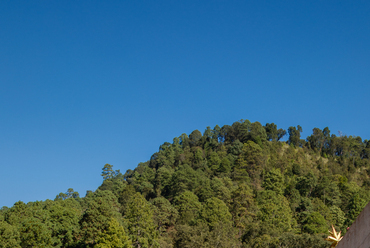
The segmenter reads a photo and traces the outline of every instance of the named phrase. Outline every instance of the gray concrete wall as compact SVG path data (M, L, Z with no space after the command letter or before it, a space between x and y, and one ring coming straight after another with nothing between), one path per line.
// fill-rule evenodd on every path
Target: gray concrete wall
M337 248L370 248L370 203L368 203L364 209L360 214L342 239L336 247Z

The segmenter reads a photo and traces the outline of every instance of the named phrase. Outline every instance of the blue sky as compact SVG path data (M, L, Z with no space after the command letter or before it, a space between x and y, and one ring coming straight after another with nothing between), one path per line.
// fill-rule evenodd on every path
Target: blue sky
M60 1L0 1L0 164L2 169L0 184L0 206L12 206L17 200L28 201L51 199L71 187L84 196L87 190L94 190L102 183L101 170L106 162L123 172L136 167L139 162L147 161L160 145L182 134L198 129L203 132L207 126L231 124L239 119L247 119L264 124L274 122L281 128L299 125L303 127L303 137L310 135L314 127L328 127L335 135L339 130L348 135L360 136L364 139L370 139L369 116L370 69L370 1L330 1Z

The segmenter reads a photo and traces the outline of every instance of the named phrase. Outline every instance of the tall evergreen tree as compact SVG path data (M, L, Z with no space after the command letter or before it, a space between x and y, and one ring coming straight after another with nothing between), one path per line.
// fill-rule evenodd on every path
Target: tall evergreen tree
M137 193L131 198L124 216L128 230L128 233L132 242L133 247L142 248L154 247L158 247L157 239L158 235L153 219L153 211L148 203L145 199L140 193Z

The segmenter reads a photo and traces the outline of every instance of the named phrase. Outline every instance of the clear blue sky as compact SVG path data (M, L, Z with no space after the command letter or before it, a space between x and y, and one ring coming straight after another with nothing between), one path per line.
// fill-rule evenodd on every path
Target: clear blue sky
M84 197L86 190L94 190L102 183L101 170L106 162L123 172L136 167L139 162L147 161L160 145L182 134L198 129L203 132L207 126L231 124L239 119L247 119L264 124L274 122L281 128L299 125L303 126L303 137L310 135L314 127L324 128L328 126L335 135L339 130L348 135L360 136L364 139L370 139L369 115L370 97L370 1L83 1L5 1L0 1L0 206L11 206L18 200L29 201L50 199L72 187Z

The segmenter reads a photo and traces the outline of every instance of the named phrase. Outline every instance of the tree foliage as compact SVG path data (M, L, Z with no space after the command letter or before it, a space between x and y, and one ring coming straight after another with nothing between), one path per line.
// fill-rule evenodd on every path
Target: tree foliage
M113 165L105 164L102 169L102 183L96 191L89 191L83 198L70 187L66 192L58 194L54 200L39 201L26 203L17 202L10 208L0 208L0 247L54 247L67 248L159 247L168 248L191 247L268 247L308 247L323 248L329 245L322 238L332 224L344 234L370 199L370 141L357 136L337 135L331 134L329 128L314 128L311 135L302 140L302 126L292 126L285 130L272 123L263 124L246 120L240 120L229 125L208 127L202 133L198 130L174 138L172 143L165 141L149 159L123 174L118 170L113 170ZM281 141L287 133L287 141Z

